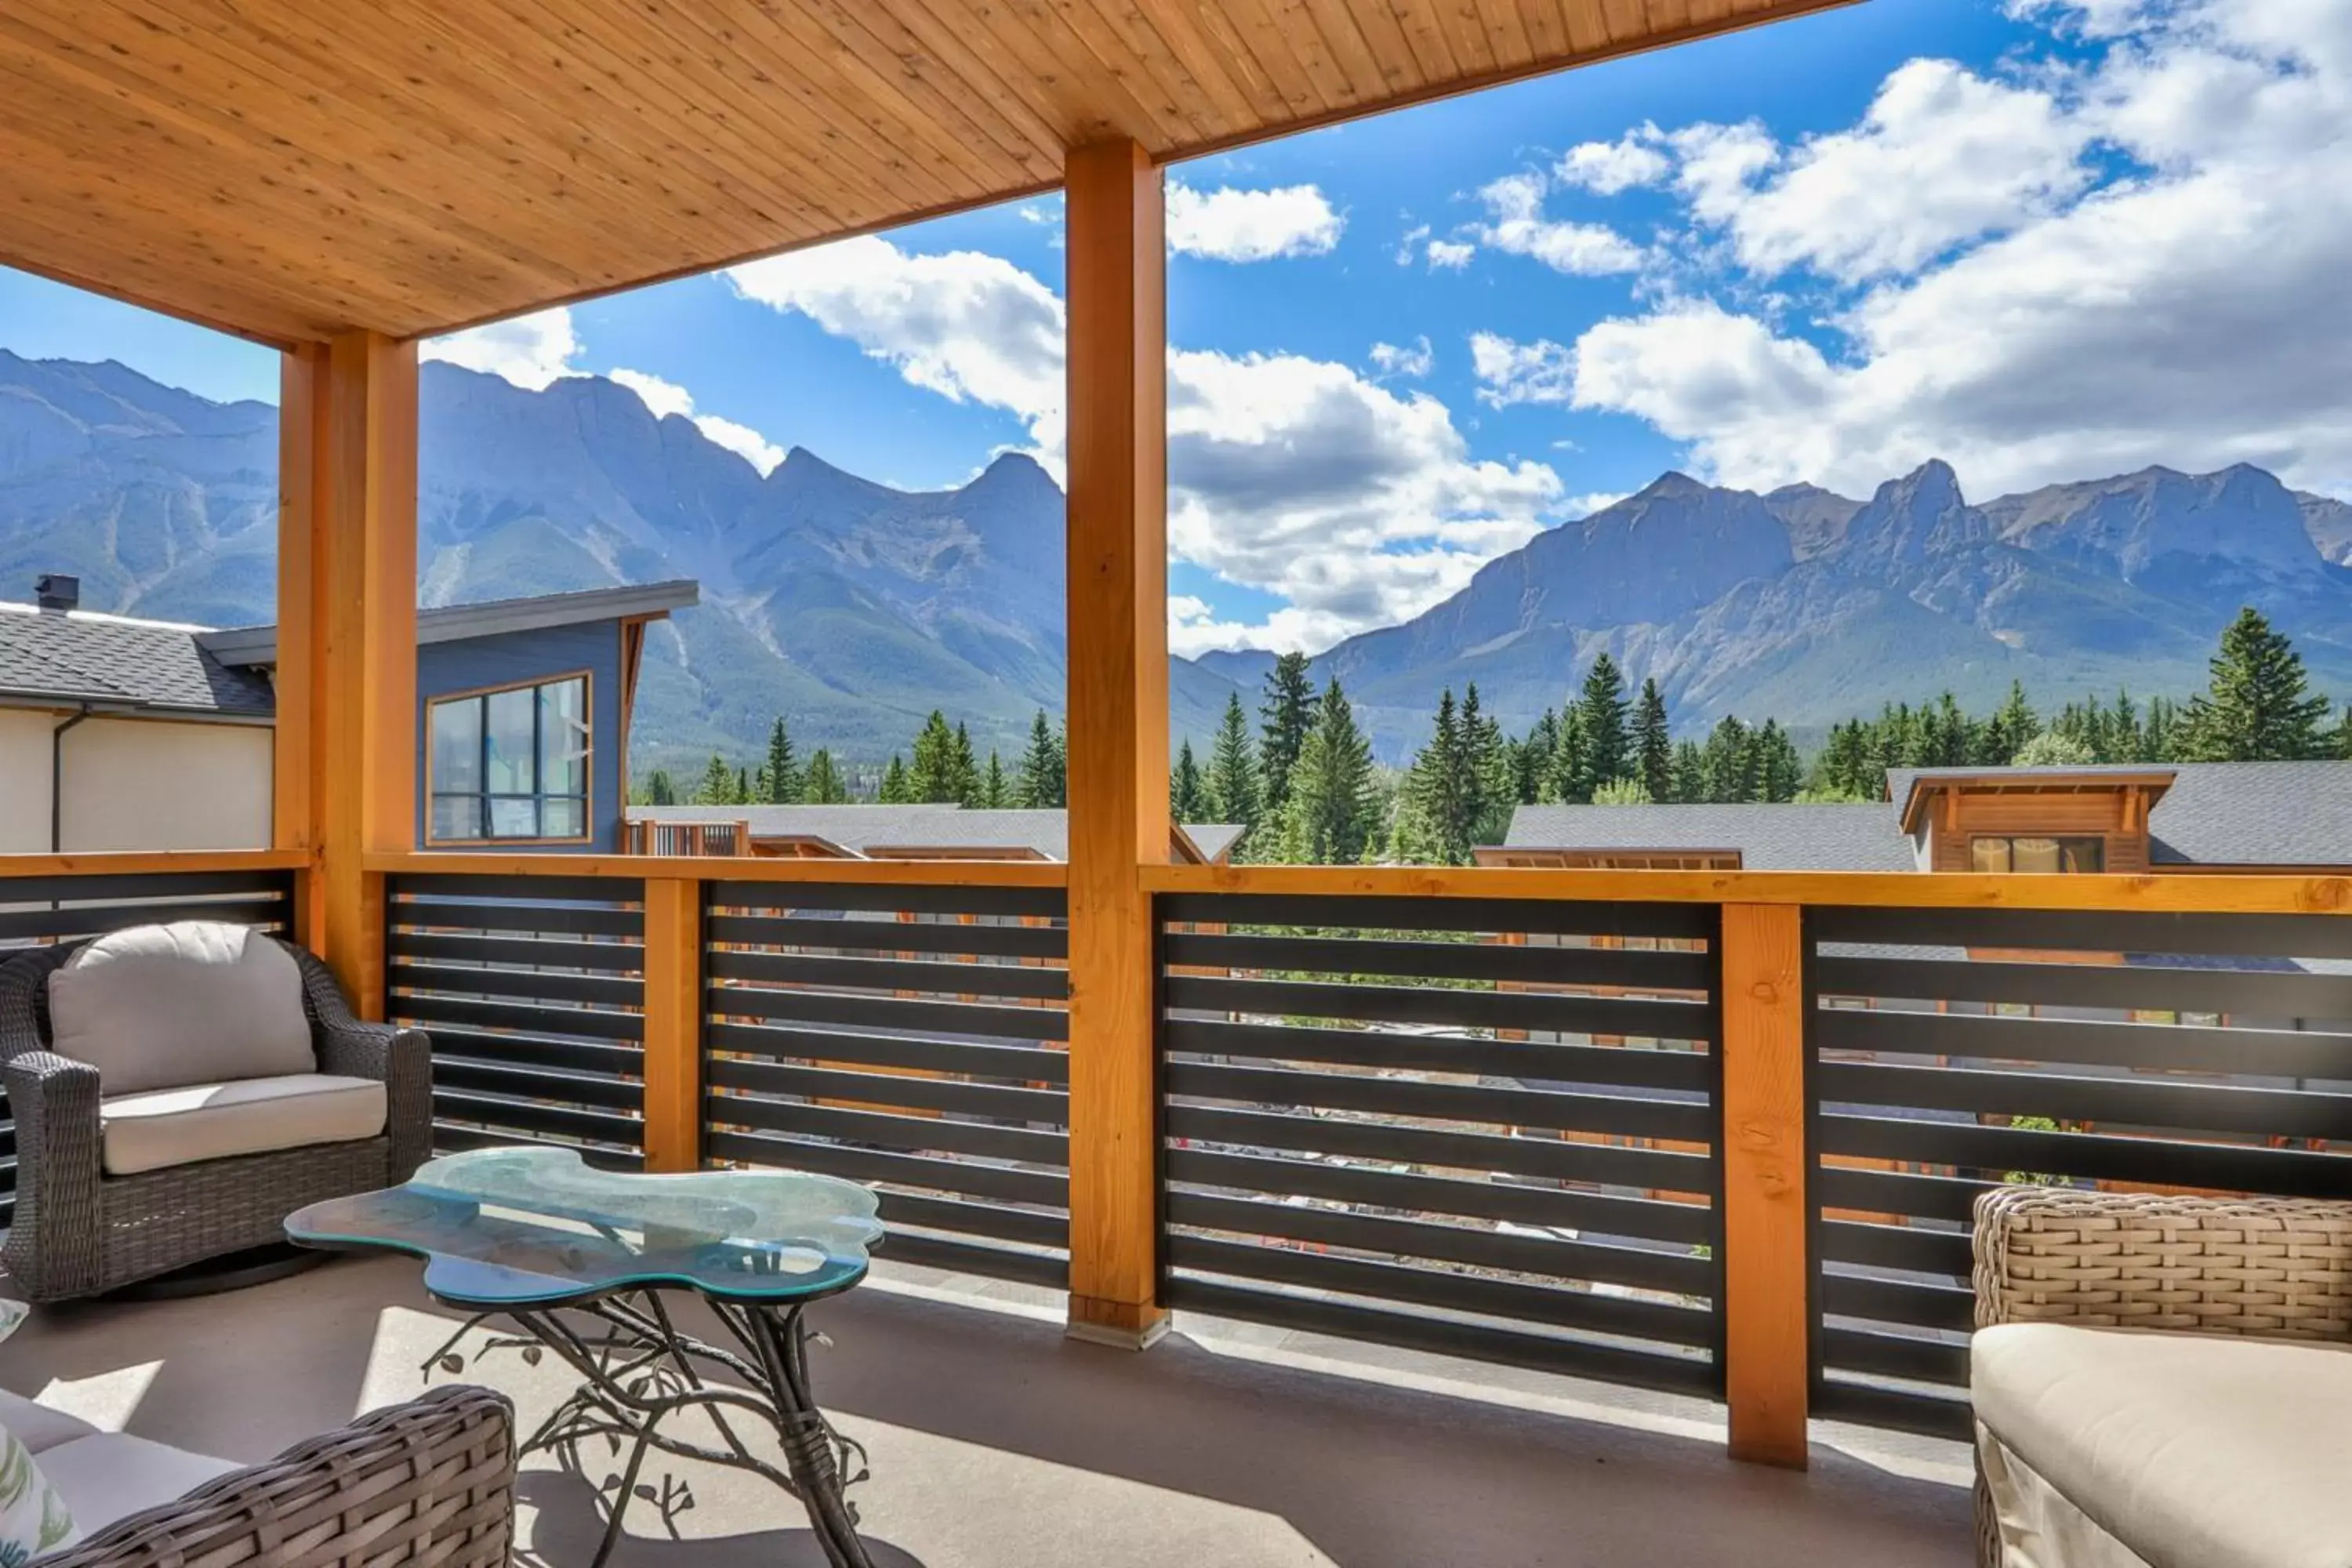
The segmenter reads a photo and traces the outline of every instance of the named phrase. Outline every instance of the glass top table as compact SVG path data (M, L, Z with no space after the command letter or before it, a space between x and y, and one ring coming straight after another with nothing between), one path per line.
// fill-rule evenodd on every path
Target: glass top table
M864 1477L863 1450L833 1430L810 1394L804 1308L858 1284L883 1234L873 1193L853 1183L807 1173L750 1171L656 1175L596 1171L566 1148L492 1148L430 1160L401 1186L313 1204L286 1221L289 1238L305 1246L342 1251L390 1250L423 1259L425 1286L436 1299L475 1314L425 1364L464 1368L454 1349L484 1317L501 1317L520 1331L487 1348L520 1348L528 1360L552 1352L578 1376L578 1388L521 1447L524 1454L551 1449L577 1466L583 1443L629 1439L631 1454L610 1500L600 1566L618 1543L626 1506L641 1495L666 1508L684 1487L639 1488L636 1478L649 1451L754 1471L800 1500L833 1568L871 1568L844 1487ZM662 1298L679 1289L700 1295L722 1333L714 1341L684 1331ZM753 1450L727 1421L731 1411L772 1425L782 1450L782 1468ZM723 1438L723 1448L664 1429L674 1416L698 1411Z

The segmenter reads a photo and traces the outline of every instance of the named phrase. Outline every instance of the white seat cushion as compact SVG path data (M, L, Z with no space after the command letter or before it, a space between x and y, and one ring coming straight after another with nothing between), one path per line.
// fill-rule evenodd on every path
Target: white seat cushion
M129 1515L178 1499L199 1485L243 1468L236 1463L192 1453L125 1434L100 1433L47 1449L38 1458L41 1469L72 1513L75 1529L61 1546L85 1539Z
M100 1101L102 1166L109 1174L124 1175L226 1157L372 1138L384 1131L387 1115L385 1085L372 1079L310 1073L251 1079L109 1097Z
M298 963L284 946L259 932L225 922L194 921L130 928L102 936L76 950L47 980L53 1049L99 1068L102 1094L120 1095L182 1085L315 1071L317 1065Z
M15 1434L29 1452L37 1455L64 1443L99 1433L99 1428L74 1415L47 1407L21 1395L0 1389L0 1427Z
M1972 1347L1972 1390L1978 1421L2094 1522L2157 1568L2344 1568L2352 1563L2352 1510L2345 1500L2352 1475L2352 1346L2036 1323L2002 1325L1978 1332Z

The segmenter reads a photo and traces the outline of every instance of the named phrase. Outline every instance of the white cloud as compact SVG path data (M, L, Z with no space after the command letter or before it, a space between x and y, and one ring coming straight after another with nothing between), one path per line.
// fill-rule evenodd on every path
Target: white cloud
M1408 230L1400 240L1393 257L1398 267L1409 267L1419 253L1421 243L1431 235L1431 226L1426 224L1420 224Z
M1673 172L1674 161L1658 148L1663 137L1654 124L1645 124L1613 142L1591 142L1573 146L1554 167L1554 176L1561 184L1585 189L1602 195L1617 195L1630 188L1656 184Z
M1939 455L1980 495L2161 464L2189 470L2254 462L2303 487L2335 490L2352 481L2352 324L2342 281L2352 275L2352 205L2326 196L2352 186L2352 0L2183 0L2161 8L2076 1L2063 16L2113 41L2079 66L2021 61L2017 82L1990 81L1933 61L1896 70L1859 125L1785 153L1755 128L1706 127L1668 136L1690 211L1759 267L1714 298L1675 297L1590 328L1567 350L1571 405L1638 416L1683 443L1700 473L1754 489L1809 479L1853 493ZM1839 279L1802 333L1772 310L1741 306L1775 268L1801 262ZM1492 387L1558 390L1523 374ZM2085 190L2078 163L2105 172Z
M1623 492L1603 491L1566 499L1559 508L1560 518L1570 522L1585 520L1626 498Z
M1548 182L1540 173L1526 172L1498 178L1483 188L1478 195L1488 209L1488 220L1479 232L1485 243L1495 248L1536 259L1558 271L1570 275L1593 276L1636 271L1642 267L1644 252L1608 226L1549 218L1543 211Z
M1433 352L1428 336L1421 335L1410 345L1398 345L1382 342L1375 342L1369 352L1370 360L1383 377L1399 377L1416 379L1427 376L1434 366Z
M694 399L685 387L654 375L625 367L610 371L608 378L635 393L657 419L674 416L690 419L708 439L741 456L764 476L784 460L786 451L750 426L718 416L696 414Z
M1426 260L1431 270L1461 270L1466 267L1476 252L1475 245L1467 242L1431 239L1426 246Z
M558 307L425 341L419 350L421 359L444 361L500 376L518 386L540 391L563 376L580 374L574 363L583 351L567 307Z
M1178 253L1232 262L1255 262L1282 258L1328 254L1336 246L1345 224L1318 187L1309 184L1259 191L1223 187L1204 193L1174 180L1166 188L1165 215L1168 245Z
M1474 333L1470 339L1474 374L1479 384L1479 400L1496 408L1518 404L1566 404L1574 392L1571 351L1546 339L1524 343L1499 334L1483 331Z

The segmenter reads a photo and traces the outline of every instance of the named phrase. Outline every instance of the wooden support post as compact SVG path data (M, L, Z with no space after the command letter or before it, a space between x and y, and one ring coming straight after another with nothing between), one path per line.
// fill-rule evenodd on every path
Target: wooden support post
M1068 495L1067 510L1070 1292L1069 1321L1073 1335L1141 1347L1165 1327L1158 1300L1157 1127L1154 1065L1154 954L1150 900L1138 886L1138 865L1166 862L1169 856L1165 445L1165 266L1162 177L1139 144L1120 139L1074 150L1066 159Z
M353 332L289 353L282 374L278 689L273 831L278 847L310 848L320 858L300 892L298 936L328 960L362 1016L380 1017L383 1001L383 879L362 868L363 853L414 847L416 805L415 614L416 356L415 346L371 332Z
M1803 1059L1803 999L1801 909L1790 905L1727 904L1723 910L1722 950L1724 1214L1727 1381L1732 1458L1799 1468L1807 1465L1810 1356L1807 1154Z
M700 1168L702 1117L702 928L701 883L688 878L658 878L645 881L644 1151L648 1172L690 1172Z

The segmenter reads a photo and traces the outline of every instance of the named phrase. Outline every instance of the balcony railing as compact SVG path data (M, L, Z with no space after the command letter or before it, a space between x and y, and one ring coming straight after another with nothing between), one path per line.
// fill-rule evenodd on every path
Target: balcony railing
M898 1258L1060 1288L1089 1247L1141 1245L1158 1260L1158 1300L1184 1309L1726 1400L1735 1435L1822 1415L1952 1436L1964 1433L1969 1204L2004 1181L2302 1195L2352 1191L2352 926L2332 879L1843 877L1154 867L1156 1037L1130 1041L1160 1110L1156 1145L1106 1137L1072 1093L1063 866L388 855L367 858L381 891L381 943L359 1004L434 1035L438 1134L446 1148L520 1140L571 1144L595 1160L674 1170L708 1163L807 1166L876 1184ZM0 943L59 942L151 919L212 917L304 931L310 856L272 854L0 859ZM1080 1174L1141 1161L1160 1200L1151 1235L1117 1237L1073 1221Z

